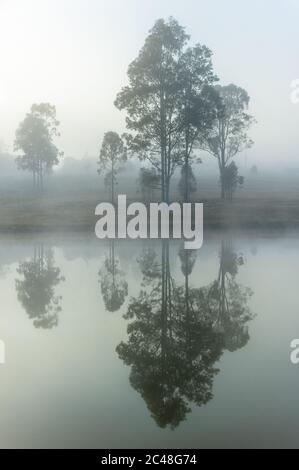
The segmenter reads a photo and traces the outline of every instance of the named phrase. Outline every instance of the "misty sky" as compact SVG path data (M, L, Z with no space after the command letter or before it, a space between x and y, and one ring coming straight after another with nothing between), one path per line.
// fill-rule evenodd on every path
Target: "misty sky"
M33 102L50 102L56 105L58 118L61 122L61 135L59 146L67 156L80 158L85 155L98 157L101 140L104 132L108 130L124 131L124 114L119 112L113 104L116 94L126 82L127 66L136 56L146 36L156 19L172 15L183 25L191 36L191 43L199 42L212 48L214 68L222 84L234 83L245 88L251 97L250 111L258 121L251 133L256 145L246 155L249 161L260 164L273 162L288 165L299 165L299 104L292 104L290 98L290 83L299 77L299 0L111 0L0 0L0 53L1 63L0 86L0 139L11 152L16 128Z

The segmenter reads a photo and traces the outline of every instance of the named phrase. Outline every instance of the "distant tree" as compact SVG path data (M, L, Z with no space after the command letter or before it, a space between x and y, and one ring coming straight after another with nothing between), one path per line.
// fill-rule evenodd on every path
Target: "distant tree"
M168 202L169 196L170 181L176 167L179 162L181 149L179 139L182 132L180 84L178 73L178 62L188 38L183 27L171 17L167 22L162 19L157 20L150 32L138 56L129 66L128 71L129 84L123 88L117 96L115 103L118 109L127 111L127 128L132 133L127 135L127 141L131 152L135 153L142 160L146 158L161 175L161 197L163 201Z
M98 173L100 174L104 171L106 171L105 180L105 185L109 187L110 189L111 202L114 203L114 196L115 186L117 182L117 174L126 160L127 160L127 151L123 141L121 137L115 132L110 131L105 133L102 144L98 164Z
M39 191L43 191L43 181L45 173L49 173L55 165L59 164L59 158L63 155L54 144L54 138L60 135L58 131L59 122L56 118L56 107L48 103L41 103L39 104L33 104L30 111L25 118L20 124L16 132L14 147L14 151L23 151L22 155L16 158L18 168L32 172L34 185Z
M251 174L255 176L258 174L258 169L257 165L253 165L250 170Z
M223 173L223 183L224 187L225 199L232 201L233 195L236 190L238 186L242 186L244 183L244 177L238 174L238 168L234 161L233 161L225 167Z
M197 188L197 183L192 168L189 163L182 165L181 173L181 177L179 181L179 191L181 196L184 201L188 200L188 202L191 198L191 195L196 192ZM188 191L186 192L186 187Z
M141 189L143 200L147 201L149 202L153 200L155 191L161 188L161 177L155 168L141 168L139 175L139 185Z
M202 148L207 151L217 159L220 173L221 193L221 198L225 200L225 170L230 160L245 149L251 147L253 143L248 137L247 133L250 126L254 121L253 117L246 112L249 102L249 96L245 90L233 84L226 86L221 86L217 85L215 88L219 95L220 99L216 105L216 118L214 122L212 130L207 138L202 143Z

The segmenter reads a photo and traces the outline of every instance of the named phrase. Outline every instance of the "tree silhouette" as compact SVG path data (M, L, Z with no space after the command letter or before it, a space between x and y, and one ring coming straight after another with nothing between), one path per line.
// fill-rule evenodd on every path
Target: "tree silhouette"
M235 279L240 265L244 264L244 260L242 256L234 252L231 241L222 241L220 253L220 260L218 276L216 280L209 286L205 290L204 294L207 298L209 316L213 319L214 328L219 331L224 335L225 348L230 351L234 351L246 345L249 339L248 327L248 323L253 317L248 305L249 298L253 292L248 288L243 287L238 284Z
M238 268L242 263L242 257L235 254L230 246L223 243L220 254L220 265L218 279L210 285L197 288L189 287L189 281L196 259L196 251L180 250L181 269L185 279L184 285L177 286L170 273L169 254L169 241L163 241L160 256L151 248L146 248L138 260L143 277L142 288L138 297L132 298L124 318L130 321L127 328L128 336L127 342L121 342L117 347L117 353L124 362L131 367L130 380L132 387L138 391L144 399L153 418L159 426L175 428L185 418L193 403L200 407L214 397L212 391L214 378L218 371L215 365L225 349L232 351L245 345L249 337L246 323L253 317L247 305L249 290L240 287L235 280Z
M18 299L27 313L29 317L34 319L33 323L35 327L50 329L58 325L58 315L61 310L60 302L62 297L55 294L55 288L64 278L60 273L60 269L54 265L54 257L52 249L44 250L44 246L40 245L34 249L34 255L31 260L20 263L17 272L22 278L15 281Z
M179 166L191 167L193 160L200 161L194 150L212 128L216 113L215 99L218 102L218 96L213 86L217 78L214 74L211 59L212 53L206 46L198 44L192 47L187 47L189 38L184 29L174 18L170 17L167 21L161 19L157 20L148 35L137 57L128 67L128 84L118 93L115 104L119 110L127 110L127 141L130 152L136 155L142 160L146 159L155 168L160 179L161 195L162 201L169 202L170 192L170 183L175 170ZM184 189L184 200L188 201L190 196L186 171Z
M23 155L16 157L17 164L20 169L30 171L33 176L34 187L41 191L43 190L43 181L45 173L50 172L53 166L59 164L59 158L63 153L59 152L53 141L55 137L60 135L58 131L59 122L56 118L56 107L47 103L42 103L38 104L33 104L30 111L25 118L20 124L16 132L14 147L15 151L21 150Z
M118 355L126 364L131 366L130 383L141 394L157 424L161 427L169 426L174 429L185 418L190 409L190 403L195 403L199 406L212 399L212 389L213 379L218 370L213 366L222 353L222 335L213 330L212 323L204 312L194 308L193 301L197 291L190 289L188 295L188 308L186 312L186 303L185 287L177 287L170 274L169 257L169 241L162 243L161 261L149 250L141 259L144 284L151 287L149 291L142 289L138 297L131 299L125 318L132 321L128 326L128 342L121 342L117 348Z
M225 86L216 85L215 88L219 96L219 101L215 101L216 105L216 117L212 129L209 133L208 138L204 139L201 145L203 149L207 151L217 159L220 174L221 192L221 198L225 199L227 195L225 191L225 170L231 159L241 152L245 149L251 147L253 143L248 137L248 130L254 121L253 117L246 112L250 98L245 90L233 84Z
M128 282L124 279L125 273L119 268L119 260L115 258L115 253L114 240L109 241L109 248L108 255L105 259L104 264L102 268L99 272L99 274L101 290L106 310L110 312L114 312L120 309L123 304L128 293Z
M195 193L197 189L197 183L192 168L189 163L183 165L181 171L181 176L179 182L179 190L181 197L182 200L186 202L191 200L193 193Z
M156 21L136 59L128 66L128 85L121 90L116 99L115 103L118 109L127 111L127 127L130 133L127 137L128 146L131 152L136 154L141 160L146 159L157 170L161 180L161 197L163 201L168 202L169 196L170 181L180 158L178 136L182 135L181 108L179 92L180 84L178 73L178 61L188 38L184 28L180 26L176 20L171 18L167 21L160 19Z
M182 247L179 252L179 256L181 263L181 270L184 275L187 279L192 272L196 261L197 251L198 250L186 250Z
M195 154L194 150L199 147L199 143L205 139L212 128L216 115L215 108L218 101L218 97L213 86L217 78L213 71L212 59L212 53L210 49L203 45L197 44L193 47L189 47L183 52L178 61L178 78L180 85L180 89L178 93L181 106L181 128L182 132L180 143L182 150L182 162L184 179L181 179L181 193L185 202L189 202L192 192L192 162L201 163L201 159Z
M149 202L153 200L155 191L161 188L161 176L155 168L141 168L140 171L138 181L139 179L139 185L141 189L142 195L144 201Z
M102 144L98 164L98 172L99 174L106 170L105 179L105 186L110 189L110 194L111 202L114 203L114 194L115 186L117 182L117 174L126 160L127 160L127 153L126 148L120 136L115 132L110 131L105 133Z
M233 195L236 190L238 186L242 186L244 182L244 177L239 175L238 168L234 161L232 161L224 168L223 173L223 183L224 189L225 199L232 201Z

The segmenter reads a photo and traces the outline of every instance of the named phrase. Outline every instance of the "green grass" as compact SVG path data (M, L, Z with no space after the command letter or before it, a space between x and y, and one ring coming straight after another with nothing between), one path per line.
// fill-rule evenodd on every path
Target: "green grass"
M62 231L86 231L93 232L97 218L94 214L95 207L100 202L108 200L107 195L101 187L97 178L88 179L56 178L48 184L42 197L34 195L29 181L24 185L11 184L7 183L0 188L0 231L5 232ZM299 182L287 183L280 182L275 184L257 179L252 184L237 192L235 200L231 203L224 203L218 199L219 188L217 184L206 181L202 182L196 196L197 200L204 203L204 228L287 228L299 227ZM118 186L118 193L127 193L128 202L140 199L140 194L136 189L136 180ZM173 200L177 200L178 196L174 191L171 196ZM133 188L128 191L128 187Z
M29 199L0 201L0 231L21 231L62 230L78 231L80 230L93 231L97 218L94 214L96 204L106 199L91 193L75 198L63 197L43 197L39 199ZM231 203L224 203L215 199L201 201L204 205L204 224L206 228L227 228L231 227L242 228L274 228L299 227L299 201L282 201L243 199L237 199Z

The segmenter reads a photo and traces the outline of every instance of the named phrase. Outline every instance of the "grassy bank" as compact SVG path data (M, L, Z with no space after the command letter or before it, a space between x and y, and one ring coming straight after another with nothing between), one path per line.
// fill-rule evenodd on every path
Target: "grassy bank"
M93 231L97 218L94 214L95 208L98 203L107 199L103 193L93 190L79 193L71 192L64 195L46 194L39 198L27 195L22 198L10 197L1 197L0 202L0 231L5 232L60 231ZM290 228L299 227L299 199L256 199L252 198L237 198L231 203L224 203L216 199L201 200L204 204L204 228L209 229L216 229L237 228L241 229L276 228ZM133 198L128 198L128 202L132 202Z

